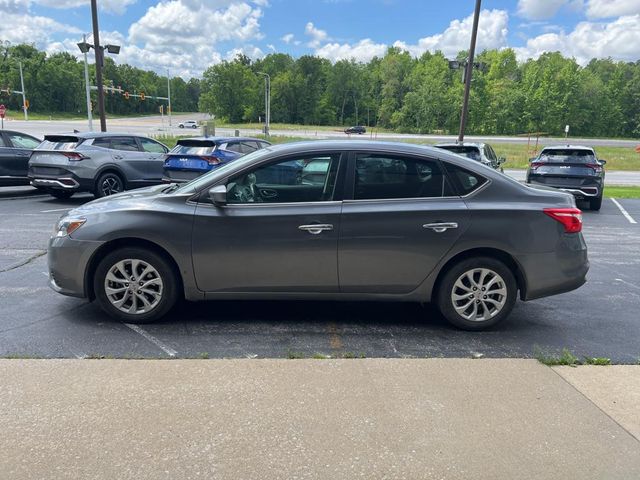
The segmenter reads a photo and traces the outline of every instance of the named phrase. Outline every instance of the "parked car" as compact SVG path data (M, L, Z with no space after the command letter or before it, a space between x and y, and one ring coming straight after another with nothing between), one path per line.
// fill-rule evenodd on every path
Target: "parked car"
M92 192L98 198L131 189L162 183L163 162L164 154L170 150L161 143L146 137L112 133L95 133L91 132L56 135L46 135L44 140L33 152L29 161L28 175L32 185L47 191L56 198L70 198L74 193L83 191Z
M581 146L566 145L545 147L537 157L530 159L530 164L526 176L526 183L544 185L548 187L554 187L573 194L576 199L589 201L590 210L600 210L603 196L605 172L604 167L606 160L598 159L593 148Z
M28 162L33 149L37 147L41 141L34 137L20 132L4 130L0 130L0 186L14 186L29 185L28 170Z
M466 157L472 160L477 161L496 170L503 171L502 164L507 160L503 157L498 157L493 149L489 144L483 143L461 142L463 143L443 143L437 144L434 146Z
M244 155L269 146L269 142L254 138L228 137L196 137L198 138L180 139L172 150L164 157L163 174L163 179L165 183L189 181L226 163Z
M366 133L366 128L363 126L353 126L345 129L344 132L347 134L362 134Z
M178 125L179 128L188 128L197 129L198 127L198 123L194 120L186 120L188 121L180 122Z
M528 187L504 175L439 149L416 145L362 141L328 141L285 144L262 149L212 171L187 184L152 187L97 200L68 212L58 223L48 248L49 282L53 289L63 294L96 300L109 315L127 322L149 322L165 316L181 296L189 300L240 299L289 299L434 302L453 325L474 331L492 326L507 318L518 296L524 301L574 290L583 284L589 266L580 213L571 195L550 189ZM299 177L261 183L263 171L294 162L324 167L324 182L305 182Z

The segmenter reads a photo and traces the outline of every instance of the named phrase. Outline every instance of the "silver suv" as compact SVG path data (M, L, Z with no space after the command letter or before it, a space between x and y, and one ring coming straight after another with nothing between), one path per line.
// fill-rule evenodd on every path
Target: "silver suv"
M145 137L121 134L97 133L74 134L47 135L42 143L34 150L29 161L28 176L32 185L49 193L56 198L69 198L76 192L84 191L91 192L98 198L127 190L161 183L165 155L169 149L161 143Z

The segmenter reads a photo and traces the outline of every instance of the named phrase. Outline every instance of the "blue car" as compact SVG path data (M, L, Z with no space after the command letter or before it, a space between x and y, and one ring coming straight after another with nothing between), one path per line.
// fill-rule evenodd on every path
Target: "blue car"
M165 157L163 172L163 181L169 183L180 183L189 181L220 166L257 150L267 147L271 144L261 139L237 137L195 137L179 140L176 145Z

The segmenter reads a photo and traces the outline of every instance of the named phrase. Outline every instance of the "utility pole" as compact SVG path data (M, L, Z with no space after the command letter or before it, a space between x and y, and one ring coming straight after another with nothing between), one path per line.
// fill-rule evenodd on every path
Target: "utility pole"
M269 139L270 131L270 76L266 73L260 72L256 72L260 75L265 76L265 137Z
M168 82L167 86L168 90L168 115L169 127L171 128L172 124L171 113L172 115L171 100L170 75L169 70L170 69L167 69L167 74Z
M22 105L24 114L25 121L27 121L28 117L25 92L23 75L22 64L23 63L19 62L19 68L21 84L22 101Z
M86 95L87 115L88 121L89 131L93 131L92 120L92 112L90 92L90 85L87 53L85 50L84 55L84 65L85 85ZM86 44L86 33L83 36L83 43Z
M96 80L98 103L98 108L100 119L100 124L101 132L107 132L105 113L104 96L102 70L104 53L100 45L99 36L97 1L95 0L91 0L92 19L93 27L94 50L95 54Z
M473 23L469 55L466 68L464 93L459 132L458 142L463 142L467 120L468 110L468 106L471 84L477 35L478 24L481 5L481 0L476 0Z

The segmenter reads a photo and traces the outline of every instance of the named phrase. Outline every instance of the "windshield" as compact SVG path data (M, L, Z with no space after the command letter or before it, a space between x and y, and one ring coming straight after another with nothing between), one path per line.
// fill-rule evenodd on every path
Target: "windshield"
M460 146L442 146L438 147L457 154L464 156L473 160L480 160L480 153L478 147Z
M236 167L241 168L270 154L273 150L270 148L265 148L246 155L237 160L225 164L181 186L174 192L178 194L194 193L200 190L214 178L218 176L223 176L229 171L233 171Z
M592 164L596 163L596 157L592 151L586 150L555 149L553 150L546 150L541 153L538 159L535 160L538 162L563 163L573 163Z

